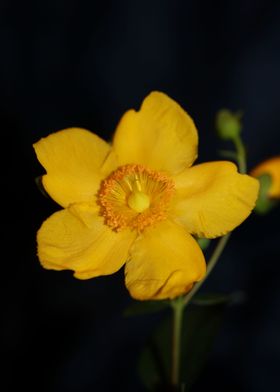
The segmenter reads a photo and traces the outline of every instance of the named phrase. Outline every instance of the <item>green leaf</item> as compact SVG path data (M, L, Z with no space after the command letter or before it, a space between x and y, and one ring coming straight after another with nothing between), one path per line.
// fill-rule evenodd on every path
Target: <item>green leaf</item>
M129 306L125 309L123 313L125 317L136 316L140 315L153 313L158 312L163 310L170 306L170 302L162 300L163 301L157 300L159 301L135 301Z
M237 291L231 294L208 293L202 293L196 294L196 296L192 299L191 303L194 305L199 306L209 306L223 304L239 304L243 302L245 297L245 294L241 291Z
M182 329L182 340L181 375L182 384L178 392L184 390L185 392L189 391L191 387L198 377L206 362L220 327L229 299L225 296L220 295L219 302L210 305L210 303L187 307L184 314ZM170 378L171 360L172 313L170 313L156 330L144 349L141 354L139 362L139 372L142 380L147 389L151 391L172 391L172 387L168 383Z

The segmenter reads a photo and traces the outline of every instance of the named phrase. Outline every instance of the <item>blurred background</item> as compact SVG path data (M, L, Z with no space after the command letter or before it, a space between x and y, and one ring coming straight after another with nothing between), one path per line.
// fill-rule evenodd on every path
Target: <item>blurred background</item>
M43 197L33 180L43 172L32 149L32 143L54 131L71 126L84 127L109 140L122 114L129 108L139 108L142 99L152 90L163 91L180 103L194 118L200 134L199 162L219 159L218 149L226 146L217 139L214 130L215 113L223 107L244 112L244 140L247 145L249 168L266 158L280 153L280 76L280 2L269 0L202 1L198 0L86 1L58 0L39 1L0 0L0 101L2 173L1 177L3 201L2 212L2 301L1 314L2 361L1 390L14 391L19 388L44 392L144 391L136 369L140 349L158 322L158 315L123 318L123 311L131 302L123 283L123 270L112 276L85 281L75 280L70 272L51 272L41 268L36 256L36 232L45 218L60 208L54 202ZM198 392L213 388L217 391L257 392L266 390L279 392L280 328L280 303L279 226L280 208L264 217L252 216L235 232L221 260L204 289L219 292L243 291L245 299L241 305L228 308L207 363L193 390Z

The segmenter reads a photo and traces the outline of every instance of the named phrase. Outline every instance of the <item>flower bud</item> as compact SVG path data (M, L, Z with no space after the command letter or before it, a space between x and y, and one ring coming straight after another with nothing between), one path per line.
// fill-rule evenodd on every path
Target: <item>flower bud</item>
M216 127L218 134L221 139L228 140L232 140L239 136L242 126L240 119L240 113L233 113L230 111L226 109L222 109L217 113L216 120Z
M260 187L259 196L256 204L255 211L260 214L265 214L268 212L278 204L280 199L280 156L276 156L262 162L253 169L250 174L258 179L260 183Z
M263 175L266 174L270 175L271 179L271 184L269 188L269 197L275 199L280 199L280 154L279 156L275 156L268 159L262 162L255 167L250 173L250 175L251 175L258 178Z

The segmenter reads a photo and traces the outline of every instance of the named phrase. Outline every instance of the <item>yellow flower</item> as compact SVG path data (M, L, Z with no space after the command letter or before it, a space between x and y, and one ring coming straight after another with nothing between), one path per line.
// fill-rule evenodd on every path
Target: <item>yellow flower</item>
M116 272L125 264L125 283L132 297L139 300L173 298L189 291L194 283L204 277L206 269L203 253L191 234L208 238L215 238L232 230L248 216L254 206L258 191L258 181L246 175L239 174L235 165L229 162L204 163L190 168L197 156L198 137L196 128L190 116L175 102L163 93L153 91L144 101L139 112L130 110L124 114L116 130L112 145L108 144L93 133L83 129L75 128L65 129L42 139L34 145L37 156L47 173L42 179L44 187L50 196L65 209L54 214L45 221L38 232L38 256L43 266L48 269L61 270L72 269L76 278L87 279Z
M279 199L280 197L280 156L276 156L274 157L264 161L258 165L252 170L251 175L255 177L259 177L265 174L267 174L271 176L271 185L268 191L268 196L271 198L275 199Z

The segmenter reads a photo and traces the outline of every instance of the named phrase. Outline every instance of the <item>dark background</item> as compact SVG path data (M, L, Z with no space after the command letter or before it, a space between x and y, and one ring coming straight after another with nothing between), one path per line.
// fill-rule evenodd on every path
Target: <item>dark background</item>
M43 172L32 149L32 143L54 131L71 126L85 127L108 139L124 111L132 107L138 108L143 98L153 89L164 91L180 103L194 118L200 133L199 162L218 159L217 149L222 146L214 134L214 115L222 107L244 111L244 139L248 147L250 168L269 156L279 154L280 106L280 1L202 1L130 0L110 1L26 1L0 0L0 90L2 206L1 210L2 246L1 286L2 290L1 322L2 360L1 391L34 390L43 392L143 391L135 369L140 348L157 323L157 316L124 319L121 312L131 302L123 284L123 271L108 277L85 281L74 280L70 272L51 272L41 268L36 257L35 234L43 220L60 207L43 197L35 186L34 178ZM219 336L195 391L204 391L206 387L218 391L279 391L280 325L279 208L263 218L252 216L235 233L219 264L206 285L208 290L227 292L242 290L247 296L242 305L229 308Z

